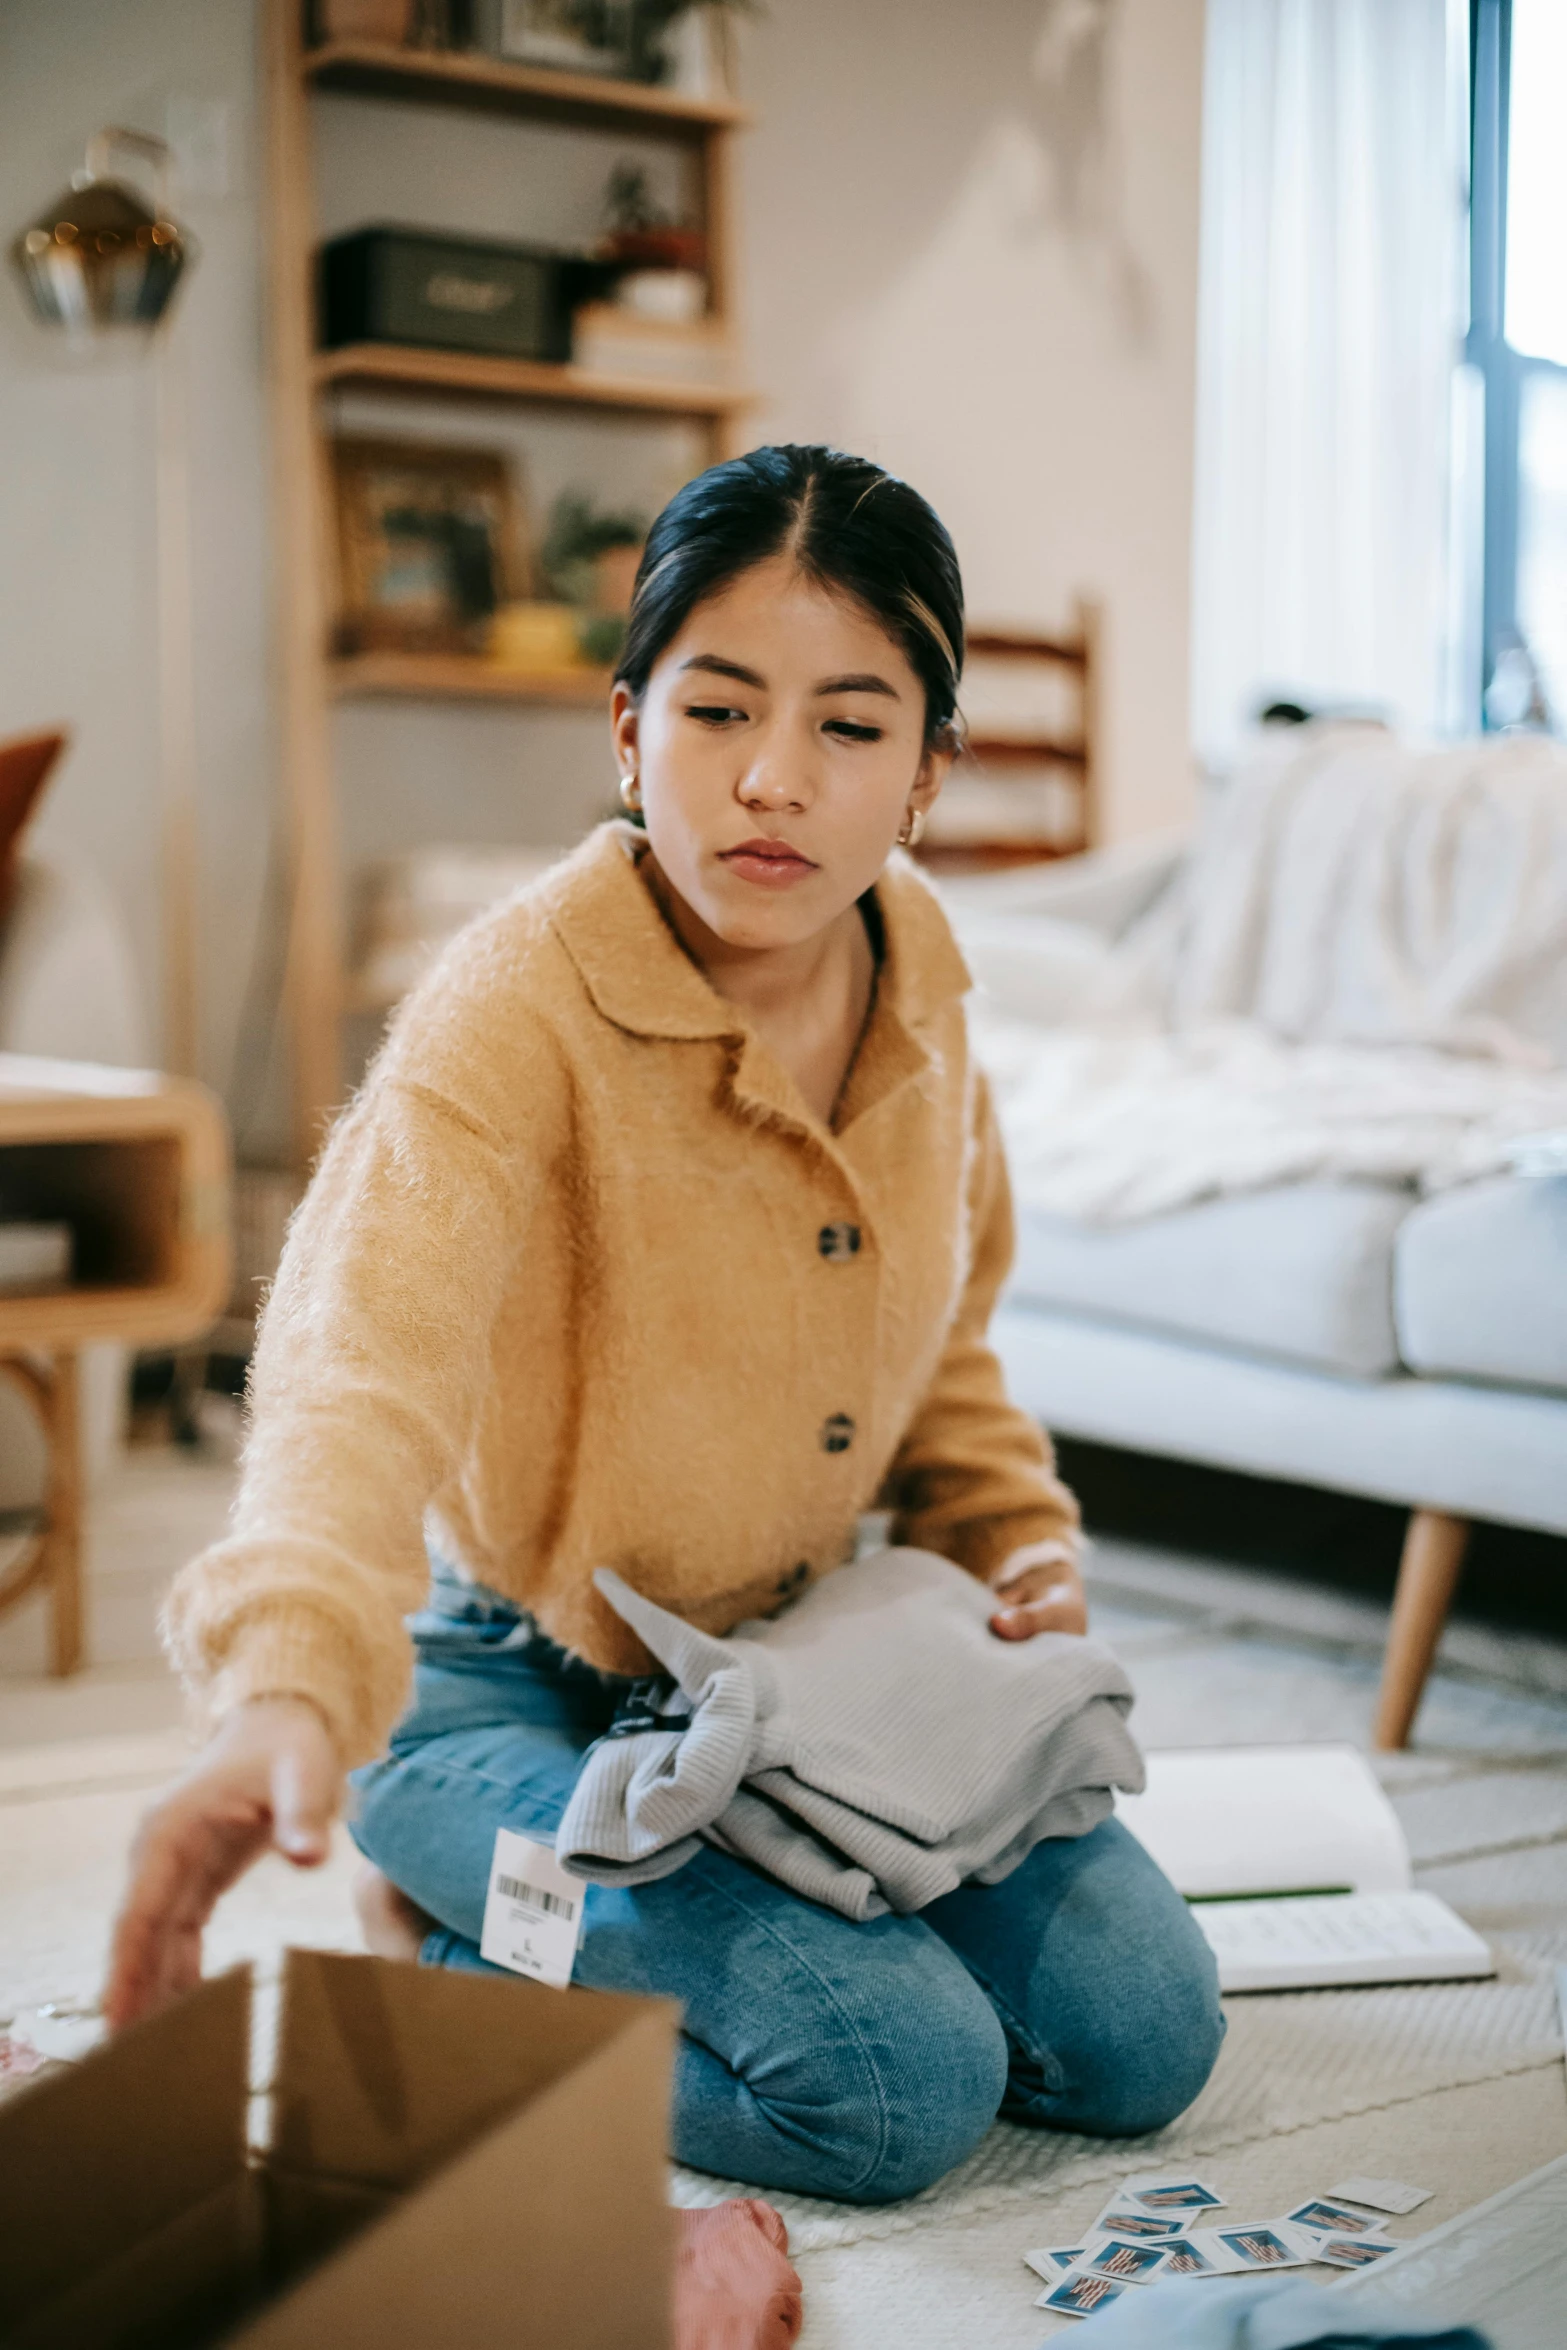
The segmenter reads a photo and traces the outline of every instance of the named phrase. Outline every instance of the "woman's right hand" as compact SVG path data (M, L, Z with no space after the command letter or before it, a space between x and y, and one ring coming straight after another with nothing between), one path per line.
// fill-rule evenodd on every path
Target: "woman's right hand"
M324 1720L312 1704L302 1698L278 1697L250 1700L230 1714L184 1776L144 1817L132 1848L129 1881L115 1926L103 2008L113 2031L159 2011L200 1980L202 1932L219 1897L270 1847L304 1868L320 1865L329 1854L331 1826L344 1800L344 1774Z

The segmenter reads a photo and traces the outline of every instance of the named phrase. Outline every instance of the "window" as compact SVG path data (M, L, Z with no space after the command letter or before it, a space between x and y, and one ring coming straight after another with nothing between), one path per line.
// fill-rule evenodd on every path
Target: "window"
M1497 725L1548 716L1567 728L1567 271L1562 267L1563 224L1567 219L1567 145L1561 130L1567 107L1567 7L1562 0L1471 0L1471 318L1466 351L1484 386L1483 659L1487 723Z

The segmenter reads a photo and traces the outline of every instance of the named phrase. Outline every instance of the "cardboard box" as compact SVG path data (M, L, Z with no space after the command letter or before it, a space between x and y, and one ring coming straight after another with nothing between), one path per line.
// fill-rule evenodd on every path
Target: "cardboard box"
M11 2350L169 2350L219 2343L260 2350L660 2350L669 2343L674 2224L665 2193L669 2087L677 2010L668 2003L320 1952L288 1953L268 2128L246 2145L252 1989L248 1968L208 1982L168 2011L0 2107L0 2340Z

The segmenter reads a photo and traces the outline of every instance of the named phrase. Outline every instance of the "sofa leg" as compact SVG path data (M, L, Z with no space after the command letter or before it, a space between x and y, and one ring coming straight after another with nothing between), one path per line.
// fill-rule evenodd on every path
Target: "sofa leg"
M1441 1511L1421 1509L1411 1512L1403 1548L1386 1648L1373 1740L1377 1750L1398 1750L1406 1746L1464 1559L1470 1533L1469 1522Z

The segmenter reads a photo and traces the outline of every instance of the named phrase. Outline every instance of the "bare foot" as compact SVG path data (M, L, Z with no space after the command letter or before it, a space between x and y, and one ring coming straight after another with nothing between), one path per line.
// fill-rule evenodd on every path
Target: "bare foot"
M352 1895L366 1949L373 1955L407 1961L417 1961L424 1937L434 1929L437 1922L421 1910L378 1869L366 1861L357 1872Z

